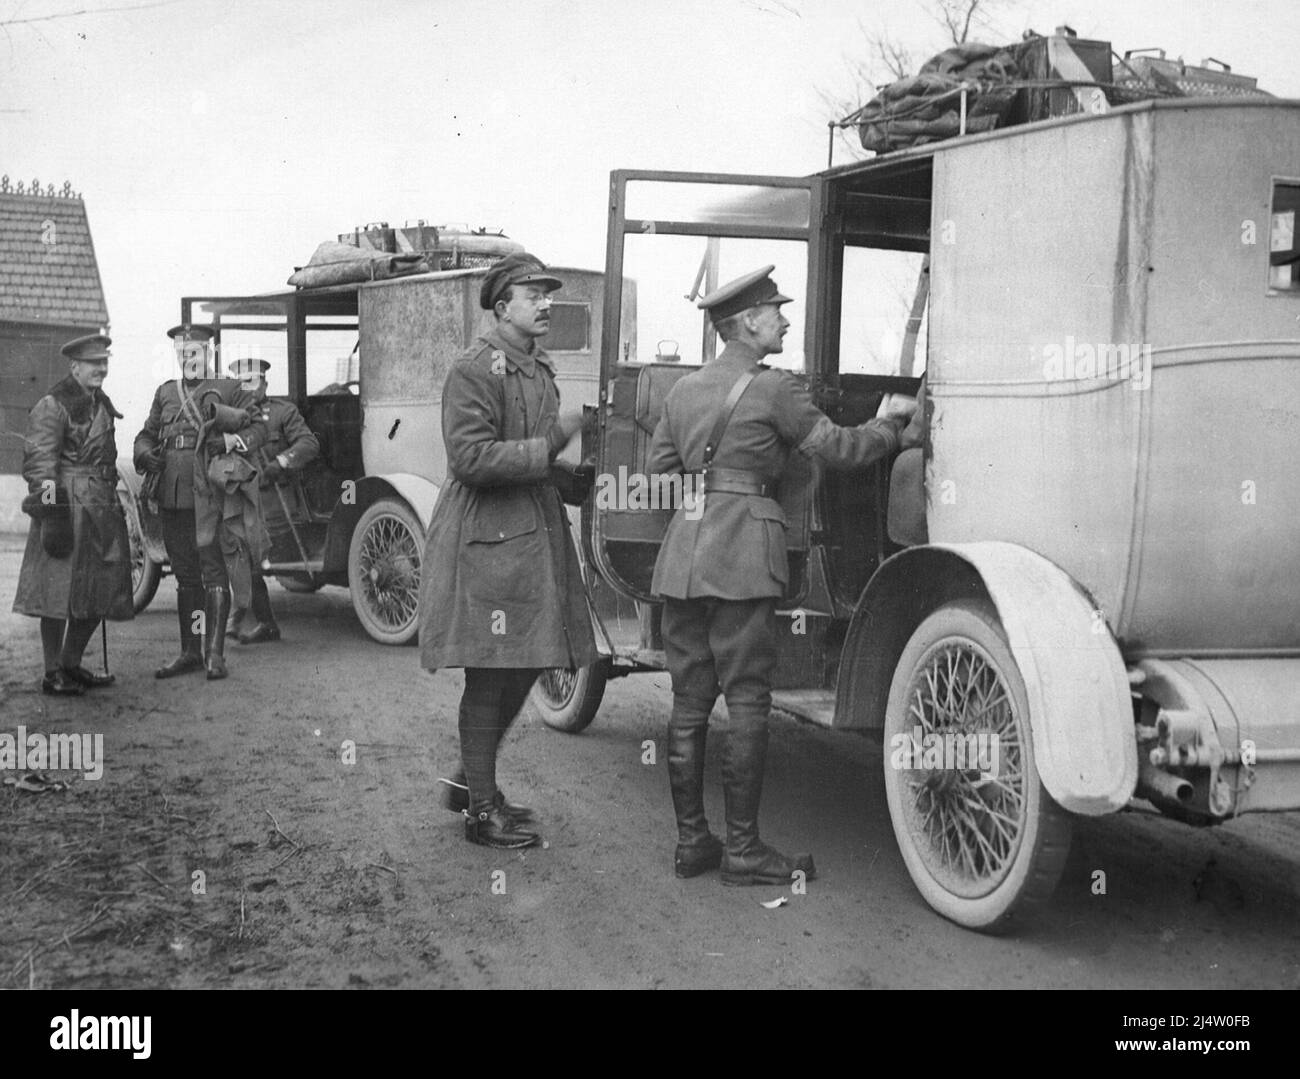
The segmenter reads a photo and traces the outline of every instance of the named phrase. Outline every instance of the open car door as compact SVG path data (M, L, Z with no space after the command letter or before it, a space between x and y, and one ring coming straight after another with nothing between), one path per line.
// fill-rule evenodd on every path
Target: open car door
M602 343L598 475L614 478L618 499L597 498L591 512L591 554L603 579L624 596L648 601L655 561L673 510L650 504L647 468L651 443L668 392L677 380L711 360L721 349L710 321L694 302L720 284L770 262L782 287L796 298L785 310L794 325L804 327L804 346L768 358L769 365L785 367L806 382L812 330L803 305L809 283L809 227L814 215L812 179L618 170L612 173ZM791 471L783 478L780 497L787 517L790 584L785 603L796 604L806 588L812 493L811 471L799 454L791 454Z

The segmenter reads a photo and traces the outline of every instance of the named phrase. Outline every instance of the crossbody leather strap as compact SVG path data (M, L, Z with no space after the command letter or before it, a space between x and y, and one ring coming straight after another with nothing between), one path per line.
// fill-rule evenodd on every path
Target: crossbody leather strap
M702 464L702 471L707 472L716 453L729 422L740 399L763 368L758 365L741 374L732 387L724 403L706 444Z

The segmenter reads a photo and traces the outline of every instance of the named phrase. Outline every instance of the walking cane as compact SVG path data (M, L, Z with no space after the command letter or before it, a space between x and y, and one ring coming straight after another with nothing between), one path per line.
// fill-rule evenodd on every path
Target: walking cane
M103 654L103 659L104 673L108 675L109 671L108 651L106 629L106 621L101 621L101 634Z
M279 484L273 482L273 485L291 532L295 540L302 561L304 573L310 577L311 573L305 549L291 516L287 502Z

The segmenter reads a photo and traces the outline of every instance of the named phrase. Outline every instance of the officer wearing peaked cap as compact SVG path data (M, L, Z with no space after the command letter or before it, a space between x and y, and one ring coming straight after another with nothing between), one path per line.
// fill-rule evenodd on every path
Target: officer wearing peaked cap
M267 374L271 366L268 361L245 357L229 365L228 370L256 400L259 417L266 427L265 441L255 456L259 469L259 482L262 517L272 537L291 531L294 526L287 515L298 499L297 489L289 483L290 474L301 469L319 456L319 442L294 404L287 400L267 396ZM259 563L251 566L251 606L254 624L245 628L247 609L239 608L232 616L228 629L242 645L279 641L281 633L274 616L266 583Z
M788 373L761 365L763 356L780 353L789 324L780 307L791 300L779 291L768 265L726 284L699 300L726 346L714 360L672 385L653 438L648 465L650 475L702 474L705 492L703 513L675 512L657 558L651 590L665 601L662 630L674 698L669 727L669 777L678 830L675 866L678 877L692 877L721 865L724 885L788 884L796 871L811 879L815 867L810 854L786 856L759 838L758 815L767 748L771 673L776 663L776 605L788 583L785 518L774 489L794 451L839 469L864 468L897 449L904 417L872 420L856 428L839 427L815 407L808 392ZM727 830L725 846L709 829L704 811L703 775L709 715L719 692L725 696L729 720L723 756L723 781Z
M550 324L551 293L562 285L534 255L518 254L499 261L485 274L480 292L480 305L494 314L495 326L477 339L453 365L443 387L442 426L449 473L430 523L421 569L419 610L421 657L424 668L464 667L465 681L458 722L463 772L447 782L446 805L465 814L465 836L472 843L506 849L534 845L540 837L527 826L532 812L505 799L495 780L498 748L542 668L578 669L597 658L580 570L560 492L577 502L585 493L555 458L584 424L581 411L561 412L551 361L539 345Z
M213 460L227 461L233 467L260 447L266 435L252 396L236 380L214 377L210 352L215 333L209 326L182 324L168 330L183 376L157 388L146 423L135 439L133 456L137 472L147 477L142 494L157 506L166 550L176 580L181 653L154 672L161 679L206 669L208 680L226 678L224 645L231 600L228 562L235 567L258 560L224 524L224 495L209 482L208 471ZM239 591L248 592L246 565Z
M102 619L123 620L133 618L129 544L124 516L117 494L115 419L122 418L101 388L107 374L111 339L94 333L70 341L60 349L69 362L69 375L50 389L31 409L23 459L23 476L29 492L21 507L32 519L13 606L14 612L39 618L45 663L44 694L72 696L113 683L113 675L88 672L81 664L84 649Z

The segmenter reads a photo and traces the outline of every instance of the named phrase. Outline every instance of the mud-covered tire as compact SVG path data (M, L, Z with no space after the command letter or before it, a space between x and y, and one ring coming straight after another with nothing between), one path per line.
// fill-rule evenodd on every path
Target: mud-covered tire
M968 928L991 933L1007 931L1051 897L1068 855L1072 821L1043 788L1035 763L1026 689L995 610L988 601L965 600L943 606L923 621L904 648L893 677L885 718L883 765L888 805L900 851L918 891L937 912ZM918 726L920 747L938 747L943 758L916 757Z
M585 729L594 719L601 703L609 672L609 660L602 659L593 664L574 671L558 668L544 670L531 690L530 700L544 722L554 729L567 733L578 733Z
M380 499L366 509L353 531L348 555L348 578L354 610L366 633L379 643L399 645L413 641L418 633L418 607L420 563L424 540L423 528L415 514L405 503L396 499Z

